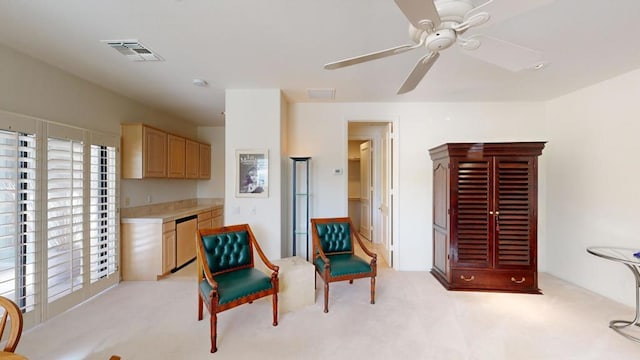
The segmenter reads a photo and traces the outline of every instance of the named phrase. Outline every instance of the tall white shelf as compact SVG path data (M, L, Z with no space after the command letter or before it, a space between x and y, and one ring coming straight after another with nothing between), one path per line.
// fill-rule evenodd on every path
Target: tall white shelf
M292 176L292 187L293 197L292 214L293 218L292 225L292 255L296 257L300 247L305 243L305 258L309 261L309 169L309 164L311 157L289 157L293 161Z

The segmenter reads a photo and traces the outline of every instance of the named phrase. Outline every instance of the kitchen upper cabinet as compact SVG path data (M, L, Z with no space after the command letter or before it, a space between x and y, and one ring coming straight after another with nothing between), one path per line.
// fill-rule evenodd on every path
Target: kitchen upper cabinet
M208 144L199 143L199 179L209 179L211 176L211 165L210 161L211 157L211 146Z
M211 175L210 161L211 157L211 146L160 130L143 124L121 124L122 137L121 142L121 162L122 166L121 175L124 179L161 178L184 179L209 179Z
M165 178L167 175L167 134L160 130L140 124L123 124L121 127L122 136L121 149L122 178L132 179L151 178Z
M167 141L168 152L167 157L167 177L172 178L185 178L186 146L186 139L182 137L170 134L167 134Z
M199 160L200 154L200 143L187 139L186 142L186 170L185 177L188 179L199 179L199 168L200 164Z

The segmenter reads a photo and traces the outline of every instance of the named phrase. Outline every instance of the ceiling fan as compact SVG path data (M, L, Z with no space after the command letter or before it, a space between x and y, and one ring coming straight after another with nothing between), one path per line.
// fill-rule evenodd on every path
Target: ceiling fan
M329 63L324 66L325 69L335 69L403 53L423 47L429 52L419 60L396 94L407 93L415 88L440 56L440 52L456 44L472 56L513 71L518 71L541 64L541 53L537 51L494 38L482 35L462 36L468 29L482 25L492 18L497 21L555 0L515 1L511 0L501 1L500 8L490 9L495 0L394 0L409 21L409 35L414 44L407 44L384 50ZM492 12L485 11L488 7Z

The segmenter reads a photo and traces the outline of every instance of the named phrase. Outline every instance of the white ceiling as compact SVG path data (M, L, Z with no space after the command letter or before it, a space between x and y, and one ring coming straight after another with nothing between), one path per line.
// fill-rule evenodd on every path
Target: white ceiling
M337 70L323 70L325 63L409 43L408 22L393 0L16 0L0 1L0 42L6 45L113 91L174 114L199 125L224 125L224 89L281 88L289 102L309 102L307 88L336 88L336 102L483 101L535 101L546 100L640 67L640 43L636 26L640 17L640 0L517 0L523 6L547 3L524 13L489 23L466 32L485 34L541 51L550 65L542 70L509 71L463 54L464 50L453 47L442 52L440 58L414 91L400 96L395 93L426 48ZM130 62L100 40L136 39L163 57L164 62ZM498 13L516 0L495 0L492 11ZM209 87L197 87L191 84L194 77L208 80Z

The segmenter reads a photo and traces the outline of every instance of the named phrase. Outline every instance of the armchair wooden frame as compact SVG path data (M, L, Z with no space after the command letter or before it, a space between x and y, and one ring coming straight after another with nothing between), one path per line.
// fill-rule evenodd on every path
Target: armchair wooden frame
M0 306L4 308L4 312L0 320L0 340L3 337L5 328L7 324L7 321L10 317L11 326L10 333L6 344L3 351L6 352L14 352L21 337L23 326L23 317L22 312L15 302L7 298L0 296Z
M211 353L217 352L217 313L233 308L246 303L251 303L255 300L272 294L273 327L278 325L278 296L277 296L279 284L278 275L279 267L271 263L267 258L260 247L251 229L248 224L242 224L223 227L212 229L202 229L198 230L197 245L198 289L198 320L202 320L203 316L203 305L206 301L208 311L211 315L210 325L211 345ZM210 267L207 263L202 237L213 235L222 235L230 233L236 233L244 231L248 234L250 259L249 263L239 266L229 268L216 272L211 272ZM230 273L238 270L254 268L254 249L266 267L272 271L270 278L271 288L250 293L226 303L220 304L220 291L224 291L216 279L217 276ZM211 288L210 293L204 293L201 289L200 283L205 279Z
M328 313L329 283L348 280L351 285L354 279L365 278L370 278L371 285L370 292L370 303L375 305L375 280L377 273L377 255L369 250L363 243L359 235L354 229L354 227L349 217L343 217L339 218L319 218L311 219L312 226L313 262L317 273L322 279L324 283L324 312ZM328 254L323 249L320 239L321 237L318 231L318 225L325 224L343 224L348 222L349 226L351 244L350 249L342 251L335 251ZM332 275L331 264L331 257L338 255L351 255L366 263L366 261L354 254L355 247L353 243L357 243L366 255L371 258L368 263L368 271L361 271L349 273Z

